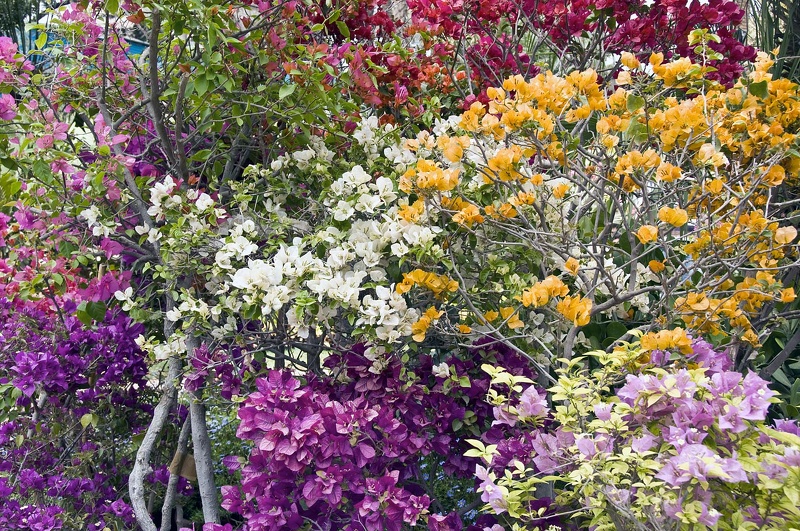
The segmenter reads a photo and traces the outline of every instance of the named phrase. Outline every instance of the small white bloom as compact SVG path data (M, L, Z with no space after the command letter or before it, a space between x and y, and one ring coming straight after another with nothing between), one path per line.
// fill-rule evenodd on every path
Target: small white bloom
M159 230L155 228L151 228L148 233L148 236L147 241L152 244L160 240L162 236L162 235Z
M133 294L133 287L128 287L123 291L119 290L114 293L115 298L120 301L125 301L130 300Z
M215 258L215 264L219 267L223 269L228 269L232 268L231 259L231 255L225 251L221 250L216 253Z
M387 279L385 270L379 269L374 269L369 272L369 274L371 281L376 282L381 282Z
M241 257L245 257L257 251L258 247L244 236L237 236L230 242L225 245L224 250L232 256Z
M256 227L254 221L250 219L246 219L246 220L242 222L239 226L240 227L242 232L245 233L252 233L256 231Z
M177 195L176 196L172 196L167 199L164 203L164 207L168 209L177 209L181 206L183 201L181 196Z
M369 194L361 194L357 200L355 206L355 210L360 211L358 212L374 213L375 209L379 207L382 201L380 197Z
M163 212L162 208L160 204L156 204L149 207L147 211L148 214L153 217L157 220L163 219Z
M409 252L409 248L403 242L398 242L391 245L391 251L393 255L397 257L401 257L405 255Z
M112 228L107 226L98 224L92 228L92 234L97 237L108 237L112 232Z
M201 212L213 207L215 203L213 199L206 193L202 193L198 198L195 204L196 206Z
M432 367L432 372L434 376L441 378L449 378L450 374L450 369L446 361Z
M175 322L181 319L182 314L181 313L178 309L173 309L166 312L166 318L170 321Z
M345 221L351 218L355 211L351 205L346 201L340 200L337 205L333 210L333 216L335 220L340 221Z
M78 216L86 220L89 227L91 227L95 225L100 214L98 207L93 204L89 209L83 210Z

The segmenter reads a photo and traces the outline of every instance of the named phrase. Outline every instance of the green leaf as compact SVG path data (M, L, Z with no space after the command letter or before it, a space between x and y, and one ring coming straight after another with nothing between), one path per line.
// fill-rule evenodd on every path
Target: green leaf
M350 31L346 24L342 21L338 20L336 22L337 27L339 31L345 39L349 39L350 37Z
M749 92L754 95L762 99L767 98L769 94L766 80L756 83L751 83L748 87Z
M627 331L627 327L623 324L619 322L609 322L606 327L606 336L611 339L615 340L619 338L624 335Z
M43 49L47 43L48 37L46 32L43 32L39 34L39 35L36 39L35 43L37 48L39 49Z
M634 118L631 118L629 126L625 133L628 138L633 141L638 143L646 141L648 138L648 134L646 125L641 123Z
M119 4L118 0L107 0L106 6L106 10L110 13L114 14L115 13L119 10Z
M84 305L83 302L76 311L76 316L84 325L88 326L92 323L92 319L85 310L80 307Z
M105 318L106 310L106 305L102 302L90 302L84 301L77 307L76 314L77 318L85 325L89 326L94 321L101 321Z
M39 179L45 182L49 183L52 179L53 174L49 164L43 160L39 159L33 162L32 168L33 174Z
M279 94L278 95L280 100L284 99L290 95L295 91L296 87L295 83L284 84L279 90Z
M205 75L201 75L197 77L194 83L195 90L199 96L203 96L207 92L208 88L208 81Z
M632 113L633 113L645 106L645 99L641 96L630 94L627 97L626 104L627 110Z
M91 424L95 429L99 421L99 417L93 413L85 413L80 420L81 426L85 429Z
M784 385L788 388L791 388L792 384L788 379L784 372L782 368L778 368L773 374L772 378L778 382Z
M0 198L7 200L15 199L16 194L21 190L21 183L9 173L0 177Z

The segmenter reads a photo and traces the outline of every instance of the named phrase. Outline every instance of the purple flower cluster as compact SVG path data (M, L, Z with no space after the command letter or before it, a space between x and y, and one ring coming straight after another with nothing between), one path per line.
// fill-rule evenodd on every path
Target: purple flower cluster
M58 405L67 398L63 394L75 394L79 401L90 401L109 398L122 403L130 396L127 387L118 388L121 381L143 385L147 369L140 351L133 340L144 331L143 325L132 323L127 317L119 316L109 319L96 328L85 327L77 318L69 316L62 322L57 317L27 305L18 309L5 299L0 304L0 353L0 381L8 380L23 393L17 405L27 406L36 390L46 393L52 405Z
M189 360L191 369L184 379L184 387L189 391L196 391L202 388L209 380L209 376L214 376L210 380L220 384L220 394L225 400L229 400L240 393L243 371L241 349L237 347L225 348L219 348L212 353L208 351L208 345L202 344L199 348L195 349Z
M740 453L741 435L754 431L755 423L765 421L770 400L776 393L767 387L767 382L752 372L743 377L741 373L724 370L727 364L722 361L708 358L704 377L699 379L685 368L662 375L628 375L624 386L616 394L622 401L634 407L634 417L642 429L642 435L630 442L636 452L664 449L659 459L663 468L654 476L681 492L677 501L665 503L665 514L677 520L683 512L685 503L692 502L699 508L698 523L709 526L715 526L722 513L716 508L724 505L724 501L717 498L715 485L749 483L755 484L759 481L755 474L748 475L737 457ZM786 475L787 470L766 465L766 470L778 479ZM703 352L707 344L697 340L694 346ZM717 358L727 358L723 352Z
M68 314L62 321L58 316L19 302L14 304L4 299L0 301L0 390L16 401L0 425L0 528L46 530L68 528L101 529L109 525L132 526L133 512L123 498L130 462L123 449L130 443L131 430L140 429L146 422L147 408L140 403L147 371L142 354L133 339L142 332L142 326L131 322L127 317L108 315L104 322L89 328Z
M498 515L506 510L508 491L497 479L518 459L540 474L565 474L597 456L641 454L658 465L653 478L662 482L663 515L681 522L688 510L700 525L715 526L731 503L731 492L758 492L760 480L785 481L789 469L800 464L800 451L789 446L775 453L774 441L761 430L775 392L769 389L766 381L751 372L746 375L732 371L727 353L715 351L707 342L698 339L693 342L693 352L681 362L670 362L670 356L654 352L651 364L625 377L624 383L609 400L593 405L594 418L582 418L570 429L547 420L527 431L508 430L498 439L495 433L488 432L482 439L498 446L489 468L478 466L476 473L482 498ZM521 394L534 400L512 399L512 405L540 416L545 410L532 386ZM639 497L652 498L654 491L641 488L615 488L614 496L625 504L632 503ZM610 422L614 414L625 423L625 428L584 432L575 428L594 422ZM495 408L494 430L499 426L517 426L517 418L502 408ZM794 422L776 422L776 430L797 435L800 429ZM754 505L752 521L759 525L766 522Z
M431 462L451 477L469 479L477 460L463 457L467 439L490 427L492 407L484 400L490 379L478 368L483 360L500 361L518 373L532 377L523 360L511 351L476 348L468 360L452 358L445 361L458 377L444 377L431 358L423 355L412 376L403 376L400 360L392 360L380 375L369 371L373 363L364 356L362 348L326 359L331 377L311 377L305 385L284 371L271 371L267 378L256 379L256 389L240 408L238 437L254 442L247 466L242 469L241 487L223 487L223 507L246 517L247 529L298 529L310 520L316 528L366 531L395 530L427 521L430 530L464 530L459 513L433 514Z

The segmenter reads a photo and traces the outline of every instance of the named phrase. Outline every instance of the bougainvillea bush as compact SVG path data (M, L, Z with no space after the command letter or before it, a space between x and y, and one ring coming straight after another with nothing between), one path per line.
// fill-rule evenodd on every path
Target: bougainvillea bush
M556 385L549 389L553 407L534 410L524 406L532 388L498 367L484 367L492 376L491 402L495 404L496 423L528 427L523 439L504 437L488 446L477 440L468 455L481 456L487 466L476 467L480 494L488 509L516 528L529 528L560 519L567 527L588 526L599 529L634 529L645 525L650 529L716 528L721 529L794 528L800 520L798 509L798 424L780 419L772 426L764 423L774 393L759 376L731 371L732 362L727 352L717 351L705 341L695 340L678 349L661 347L652 342L659 335L650 333L633 343L625 343L610 353L601 350L566 362ZM537 486L555 484L555 505L560 513L543 516L535 505Z
M218 529L402 529L644 528L797 526L797 412L800 384L796 384L797 308L798 86L771 74L772 58L734 40L742 11L732 3L242 2L81 2L60 7L38 30L37 51L24 58L10 39L0 38L0 294L1 508L6 528ZM136 56L125 39L133 36L149 46Z
M469 447L465 440L479 433L491 417L491 409L483 396L489 388L489 378L479 370L480 362L506 365L519 376L533 377L523 358L507 348L491 343L471 349L469 359L447 358L440 362L423 355L411 381L397 358L380 371L374 369L368 352L363 348L327 358L325 364L337 378L314 378L303 385L287 372L270 371L267 376L256 380L256 389L239 408L241 422L237 435L254 443L253 450L241 473L242 487L223 487L223 507L246 516L248 525L255 528L299 528L308 520L323 528L360 529L402 529L404 525L428 522L430 529L461 528L462 518L475 511L475 496L465 495L473 488L472 473L477 460L463 457Z

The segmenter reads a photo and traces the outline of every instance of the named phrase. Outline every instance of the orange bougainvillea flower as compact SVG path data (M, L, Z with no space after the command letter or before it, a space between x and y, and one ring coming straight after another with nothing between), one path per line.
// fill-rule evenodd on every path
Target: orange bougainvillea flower
M663 262L656 260L651 260L648 264L649 269L654 273L658 274L659 273L665 270L665 266Z
M782 290L780 294L780 298L781 302L786 303L790 303L794 301L796 296L794 288L786 288Z
M570 185L567 183L562 183L558 185L553 189L553 194L556 199L563 199L566 195L570 188Z
M797 230L793 226L779 227L775 233L774 239L777 244L781 245L787 245L794 241L797 236Z
M439 310L432 306L433 307L428 308L418 321L412 324L412 337L415 341L420 342L424 340L428 330L432 323L442 316L444 312Z
M515 329L525 327L524 322L519 319L519 315L513 307L500 307L500 315L506 322L506 326L511 329Z
M557 277L552 275L539 282L535 283L532 287L523 291L522 296L518 298L523 304L526 307L533 305L535 307L540 307L548 303L551 297L564 296L568 294L569 288Z
M664 206L659 210L658 217L662 222L667 223L676 227L680 227L686 224L688 220L688 214L685 209L668 207Z
M680 328L676 328L673 330L663 330L656 333L652 332L643 335L640 341L642 348L649 351L654 350L668 350L677 349L684 354L690 354L693 352L691 340L684 329Z
M671 164L666 162L662 162L657 168L656 173L656 179L666 182L674 182L682 177L682 172L680 167Z
M450 137L443 135L437 139L437 145L442 152L443 156L450 162L454 163L459 161L462 159L465 149L469 147L470 143L470 139L468 136Z
M577 275L580 265L578 261L574 257L570 257L565 263L565 270L573 276Z
M576 326L584 326L589 323L590 319L592 304L591 300L576 295L574 296L566 297L557 304L556 310L566 318L572 321Z
M425 209L424 201L419 199L411 205L401 205L397 212L398 216L409 223L413 223L419 220Z
M782 166L774 165L767 172L762 175L761 180L763 184L769 187L779 186L784 180L786 176L785 170Z
M636 235L641 244L646 244L657 240L658 234L658 228L654 226L650 225L644 225L637 231Z
M632 70L639 68L640 64L639 60L630 52L622 52L621 57L621 63L628 68Z
M478 207L472 204L467 204L454 215L452 219L454 222L470 227L474 224L479 224L484 222L484 216L480 214Z
M426 288L433 292L435 297L440 298L445 292L453 292L457 290L459 286L457 281L451 279L446 275L439 275L419 269L416 269L408 273L403 273L403 281L397 284L395 289L397 293L402 294L407 293L415 284Z

